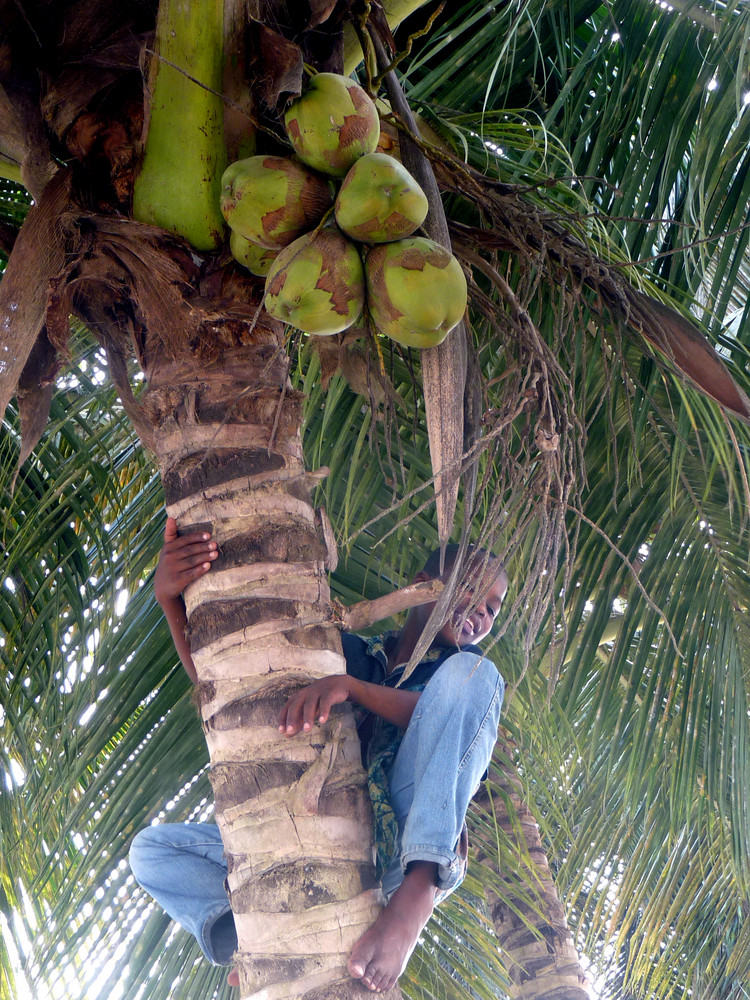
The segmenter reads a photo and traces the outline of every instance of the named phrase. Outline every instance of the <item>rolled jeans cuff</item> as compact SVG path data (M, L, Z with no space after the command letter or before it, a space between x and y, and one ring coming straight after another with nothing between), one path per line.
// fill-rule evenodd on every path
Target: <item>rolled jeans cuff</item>
M204 955L212 965L223 966L229 965L237 948L237 938L233 915L228 901L226 905L219 906L207 916L202 926L198 942Z
M447 898L465 879L467 868L467 855L464 845L466 839L462 836L459 846L461 853L447 852L443 849L428 845L416 845L393 862L381 881L381 889L387 902L402 882L409 863L419 861L434 862L437 866L437 891L435 899L436 904Z
M446 895L455 889L464 878L466 870L466 859L460 857L454 852L447 853L444 849L437 848L430 845L415 845L409 851L402 854L401 859L402 875L406 872L407 867L411 862L420 861L434 862L438 865L437 878L437 888Z

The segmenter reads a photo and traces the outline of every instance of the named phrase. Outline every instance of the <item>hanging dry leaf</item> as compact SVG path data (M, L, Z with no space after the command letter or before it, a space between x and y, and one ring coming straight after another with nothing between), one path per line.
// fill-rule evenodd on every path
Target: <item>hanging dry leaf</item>
M59 219L69 201L71 178L70 170L58 172L45 189L41 199L30 211L21 229L10 257L0 287L0 417L4 414L11 397L15 394L22 372L45 322L47 288L52 280L65 266L64 239L59 224Z
M630 324L641 332L644 338L666 356L678 371L705 394L744 420L750 423L750 400L735 382L720 356L710 343L688 319L662 303L630 287L628 295L631 307Z
M464 395L466 375L466 326L462 321L439 346L421 351L422 378L432 470L435 475L436 504L439 540L443 551L452 534L458 497L460 467L464 444ZM400 156L404 165L416 179L428 197L429 211L423 226L425 233L436 242L451 250L451 242L440 193L431 164L418 144L405 133L400 136ZM395 72L388 72L384 79L391 105L414 136L419 135L416 123ZM377 34L372 34L373 42L381 70L388 64L385 49Z
M254 89L269 109L280 108L289 98L297 96L301 93L303 70L303 57L299 46L285 38L280 34L260 22L253 22L250 29L251 45L251 71L254 75L255 83Z
M17 476L22 465L31 454L35 446L41 438L47 423L54 390L54 383L41 388L37 387L18 391L18 405L21 429L21 446L15 475ZM14 477L11 492L16 483Z

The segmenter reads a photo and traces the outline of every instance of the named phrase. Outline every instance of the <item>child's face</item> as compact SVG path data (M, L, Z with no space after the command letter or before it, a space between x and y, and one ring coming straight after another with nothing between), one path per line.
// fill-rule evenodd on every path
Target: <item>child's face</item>
M497 576L497 570L490 565L487 569L481 582L473 581L467 586L461 586L462 596L450 619L444 624L435 637L434 643L441 646L460 647L478 643L489 634L507 592L508 580L504 570ZM425 623L435 604L424 605L422 611ZM481 596L477 597L481 588Z
M509 587L507 577L503 570L499 577L487 573L483 582L484 589L480 597L476 596L481 587L466 589L451 618L438 633L436 639L439 644L462 647L471 644L477 644L489 634ZM474 607L467 616L467 609ZM487 586L488 578L493 581Z

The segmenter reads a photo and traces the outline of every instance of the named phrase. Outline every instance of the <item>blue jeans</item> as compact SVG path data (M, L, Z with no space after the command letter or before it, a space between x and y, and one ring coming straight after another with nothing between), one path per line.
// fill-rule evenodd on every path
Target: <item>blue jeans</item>
M417 703L389 774L389 792L399 829L396 857L380 882L387 899L400 884L409 863L419 859L438 863L438 903L459 885L465 875L465 861L456 852L469 803L489 764L495 743L504 693L504 681L494 665L472 653L460 652L446 659L427 684Z
M162 907L177 922L195 936L206 958L214 965L228 965L237 947L237 936L225 886L227 867L218 827L212 823L154 824L141 830L132 841L129 856L130 866L136 880Z
M472 653L457 653L444 661L422 692L389 774L390 796L399 827L397 855L381 882L387 899L401 883L408 863L421 859L438 863L438 902L452 892L462 880L465 868L456 850L470 799L477 788L492 756L504 693L504 682L494 665ZM137 833L130 848L130 866L137 881L171 916L195 936L206 958L215 965L229 964L238 942L224 884L227 869L218 828L213 824L155 824Z

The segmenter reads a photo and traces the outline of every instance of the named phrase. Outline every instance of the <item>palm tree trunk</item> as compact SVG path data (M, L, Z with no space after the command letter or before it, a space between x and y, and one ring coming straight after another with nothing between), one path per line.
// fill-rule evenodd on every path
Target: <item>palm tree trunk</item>
M289 740L279 733L276 717L291 691L322 676L346 671L338 630L332 623L326 565L333 554L327 551L321 515L310 506L311 488L324 474L305 472L300 435L301 395L290 388L282 327L258 311L259 286L237 276L212 296L211 279L195 271L189 255L155 229L92 216L86 228L95 235L82 271L98 278L87 301L78 295L75 308L107 344L110 368L126 401L130 390L114 360L122 353L123 303L114 311L101 287L128 287L133 318L130 328L149 389L127 405L157 454L169 512L182 530L208 529L219 544L219 556L209 573L187 589L188 635L198 675L197 695L211 759L216 815L229 862L228 886L238 934L238 963L243 997L285 1000L358 997L369 992L349 977L345 964L353 944L380 912L372 860L370 808L350 706L336 710L327 725ZM110 322L113 311L119 316L119 330Z
M502 883L502 893L486 884L485 891L502 957L507 966L512 985L511 1000L590 1000L589 987L551 873L536 821L521 796L521 782L510 760L504 759L475 797L473 807L493 817L498 837L502 837L515 863L507 874L498 869L497 856L485 849L478 852L479 862L494 871Z

